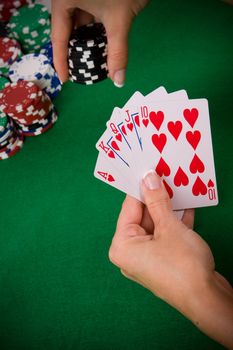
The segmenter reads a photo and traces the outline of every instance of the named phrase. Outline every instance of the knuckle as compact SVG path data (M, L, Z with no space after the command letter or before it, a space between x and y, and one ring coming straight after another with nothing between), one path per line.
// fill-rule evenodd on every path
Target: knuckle
M163 209L163 210L168 208L169 204L169 199L166 195L166 197L158 198L160 199L156 201L152 200L147 203L147 205L149 209L155 211L153 210L157 210L159 207L159 209Z
M150 212L153 213L153 220L155 227L161 231L166 230L170 222L171 222L172 214L169 198L165 197L163 197L156 201L151 200L151 201L147 203L147 206Z
M111 64L112 64L116 63L121 62L121 68L127 64L127 60L128 52L126 51L118 50L120 51L115 51L111 52L111 50L108 55L108 59Z
M109 52L109 58L112 60L119 60L125 58L126 52L121 50L115 50L117 51Z
M120 253L119 255L119 250L116 245L117 244L112 243L109 249L108 256L109 259L113 264L118 266L119 259Z
M113 247L111 246L108 253L108 257L110 261L110 262L114 263L115 259L115 256Z

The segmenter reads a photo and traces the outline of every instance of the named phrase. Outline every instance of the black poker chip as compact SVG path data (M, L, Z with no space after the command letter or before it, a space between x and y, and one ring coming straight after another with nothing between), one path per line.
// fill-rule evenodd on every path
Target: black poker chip
M102 42L100 46L100 44L96 46L85 46L87 47L78 46L78 44L75 45L77 46L69 46L68 50L74 52L79 55L86 55L91 54L91 55L100 53L105 51L108 43Z
M106 79L108 77L106 76L101 76L97 78L99 79L83 79L79 77L74 76L70 76L70 80L73 82L85 85L91 85L102 81Z
M86 60L90 60L94 59L97 60L102 59L106 59L107 53L107 49L103 50L105 51L98 51L94 53L88 51L88 53L82 54L81 54L78 52L73 50L69 51L69 57L72 59L77 60L81 59Z
M92 75L95 74L103 73L108 72L108 70L106 66L97 67L89 68L90 67L76 66L73 68L69 68L69 71L73 72L71 73L82 74L87 73Z
M92 71L94 72L79 70L80 71L69 70L69 73L72 75L76 75L74 76L80 77L84 79L86 78L88 78L86 79L91 78L95 76L107 76L108 72L107 70L97 71Z
M92 71L92 72L85 70L86 71L81 70L77 71L71 70L69 70L69 73L71 77L76 78L76 80L89 80L98 81L99 79L106 78L108 74L108 71L106 70Z
M80 69L78 70L73 70L69 69L69 73L72 75L74 75L79 76L84 78L87 77L87 78L92 77L97 75L98 76L103 76L108 74L108 71L105 69L100 70L96 71L98 70L93 71Z
M107 59L107 51L106 51L102 53L98 52L100 53L96 54L80 55L76 52L71 51L73 52L69 53L69 59L70 59L74 61L86 62L95 60L96 61L106 61Z
M104 69L107 69L107 63L105 62L100 62L96 63L94 60L94 62L89 64L79 63L73 63L75 62L69 63L69 69L75 70L76 71L80 69L86 70L89 71L89 70L92 71L96 70L96 71Z
M103 24L99 23L91 23L80 27L75 30L71 37L69 44L70 47L82 47L84 48L99 47L99 45L103 43L107 43L107 40L105 28L104 28Z
M69 44L68 57L69 75L72 82L89 85L96 83L105 79L108 77L107 62L107 40L106 33L104 27L101 23L93 23L80 27L75 30L70 39Z

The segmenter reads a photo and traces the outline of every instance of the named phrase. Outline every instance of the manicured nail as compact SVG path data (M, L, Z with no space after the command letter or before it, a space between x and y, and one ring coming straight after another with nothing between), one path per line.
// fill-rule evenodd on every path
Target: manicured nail
M161 186L161 178L156 174L154 170L150 170L143 178L145 186L150 190L154 190L160 188Z
M119 70L115 72L114 77L114 85L119 88L123 87L124 86L125 78L125 69L121 69L123 70Z

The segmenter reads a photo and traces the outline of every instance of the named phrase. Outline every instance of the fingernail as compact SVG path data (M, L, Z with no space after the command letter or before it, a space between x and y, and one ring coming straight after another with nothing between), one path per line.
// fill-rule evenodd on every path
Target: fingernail
M145 174L144 178L143 178L145 186L150 190L154 190L160 188L161 186L161 178L156 174L154 170L150 170L149 172Z
M124 86L125 78L125 69L121 69L123 70L119 70L115 72L114 77L114 85L119 88L123 87Z

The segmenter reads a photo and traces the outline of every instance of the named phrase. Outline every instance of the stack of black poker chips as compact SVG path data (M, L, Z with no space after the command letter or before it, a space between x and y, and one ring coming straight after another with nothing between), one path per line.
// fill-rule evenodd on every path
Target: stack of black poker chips
M104 26L100 23L91 23L77 28L71 37L69 43L69 54L68 58L69 72L70 79L72 82L89 85L96 83L103 80L107 78L108 73L107 66L107 39L105 30Z

